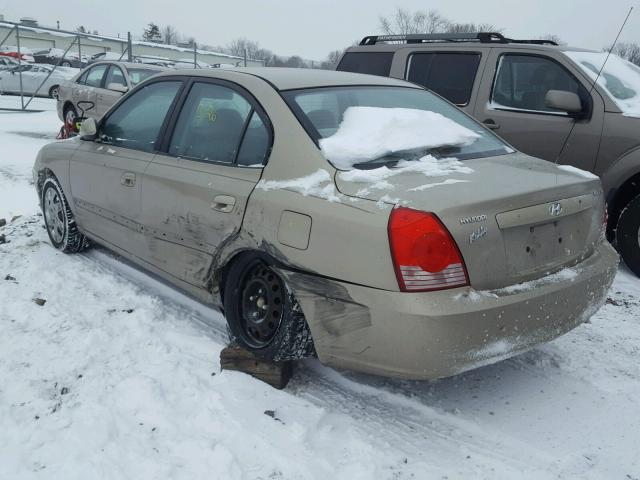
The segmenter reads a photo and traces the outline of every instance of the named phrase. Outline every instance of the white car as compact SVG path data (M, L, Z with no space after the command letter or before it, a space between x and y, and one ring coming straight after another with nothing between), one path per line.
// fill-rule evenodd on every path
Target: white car
M29 95L46 96L53 98L58 98L59 86L64 82L72 78L79 70L62 66L54 69L54 66L34 64L24 64L0 71L0 93L6 93L19 94L21 91L21 82L20 77L22 77L22 92Z

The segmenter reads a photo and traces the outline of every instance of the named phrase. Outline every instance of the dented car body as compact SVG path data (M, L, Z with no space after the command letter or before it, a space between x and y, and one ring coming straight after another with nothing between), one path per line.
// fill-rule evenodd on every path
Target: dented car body
M288 319L266 309L269 298L302 312L317 355L324 364L371 373L414 379L441 378L505 358L560 336L588 319L603 304L617 268L618 256L604 239L605 206L599 179L518 153L451 105L415 85L394 79L336 72L246 68L241 70L189 71L162 74L137 87L113 107L97 124L97 131L83 137L46 145L39 154L33 170L51 240L58 247L54 215L72 221L59 234L66 239L75 231L151 271L204 302L230 312L229 295L244 297L238 311L255 316L239 323L257 326L246 346L264 352ZM390 95L386 107L404 107L403 94L425 95L442 115L468 127L480 148L436 146L440 156L407 161L393 158L380 164L336 168L319 147L339 126L341 115L331 114L331 99L312 96L325 91L336 92L336 109L340 112L367 96L359 87ZM275 273L288 295L274 299L262 294L262 282L233 285L233 265L250 254L268 266L267 277ZM52 177L69 209L56 214L46 191ZM274 324L268 334L262 328L261 308L274 314ZM412 218L426 228L408 247L404 246L415 230ZM439 157L452 169L439 171ZM446 161L445 153L462 159Z

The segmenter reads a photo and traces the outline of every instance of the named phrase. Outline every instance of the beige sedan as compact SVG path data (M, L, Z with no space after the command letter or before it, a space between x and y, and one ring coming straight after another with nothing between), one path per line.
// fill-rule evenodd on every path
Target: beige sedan
M47 145L39 152L33 172L52 246L66 253L78 252L95 241L224 312L233 338L241 345L271 360L290 360L315 355L326 365L417 380L447 376L512 356L560 336L589 319L604 302L618 265L618 255L604 239L605 207L599 178L523 155L449 103L418 86L400 80L330 71L249 68L240 70L198 70L161 73L134 89L99 120L85 120L79 137Z
M127 92L146 79L166 69L156 66L136 63L116 62L105 61L94 63L80 72L68 81L60 84L57 97L57 113L61 121L73 123L83 108L87 109L87 104L78 105L79 102L89 102L95 106L86 111L86 116L98 119Z

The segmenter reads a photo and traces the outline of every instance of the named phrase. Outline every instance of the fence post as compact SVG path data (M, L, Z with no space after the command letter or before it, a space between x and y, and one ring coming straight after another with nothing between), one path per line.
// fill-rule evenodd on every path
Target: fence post
M198 68L197 55L197 45L195 41L194 41L193 45L194 63L194 68Z
M22 70L21 66L22 66L21 52L19 28L16 24L16 39L18 54L19 85L20 85L21 109L23 110L25 109L24 100L23 83Z
M127 35L127 42L128 58L128 62L132 62L133 61L132 46L132 39L131 32L128 32Z
M78 46L78 55L80 68L82 68L82 58L81 43L81 39L80 35L77 36ZM70 62L71 64L72 66L72 62Z
M244 48L244 67L247 67L247 48Z

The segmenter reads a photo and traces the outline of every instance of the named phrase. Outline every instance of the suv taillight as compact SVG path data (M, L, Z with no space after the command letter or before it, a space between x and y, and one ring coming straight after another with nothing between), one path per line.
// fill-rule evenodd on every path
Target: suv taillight
M609 205L605 204L603 219L603 222L601 228L600 236L600 240L603 241L606 239L607 235L608 222L609 218L608 210L608 206Z
M388 230L391 252L398 282L401 291L421 292L439 290L460 287L469 285L468 275L464 261L456 243L446 228L434 214L403 207L399 207L392 210L389 220Z

